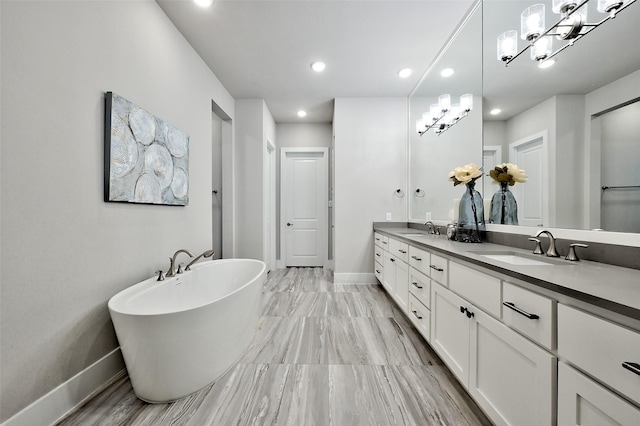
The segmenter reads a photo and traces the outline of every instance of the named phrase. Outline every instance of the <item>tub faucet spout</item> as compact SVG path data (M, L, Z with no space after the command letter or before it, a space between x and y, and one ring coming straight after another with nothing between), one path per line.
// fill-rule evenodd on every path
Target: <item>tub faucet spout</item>
M169 269L166 274L165 277L172 277L176 275L175 264L176 266L176 260L177 256L181 253L186 253L189 257L193 258L194 256L192 253L185 249L181 249L177 251L176 251L172 257L170 259L170 265Z
M208 250L196 257L186 266L185 271L189 271L191 266L196 263L196 262L202 258L206 258L213 257L215 253L213 250Z
M546 234L549 240L549 247L546 253L546 256L551 257L559 257L559 255L556 250L555 241L555 237L549 231L545 230L540 230L542 231L537 232L535 236L535 237L539 237L542 234Z

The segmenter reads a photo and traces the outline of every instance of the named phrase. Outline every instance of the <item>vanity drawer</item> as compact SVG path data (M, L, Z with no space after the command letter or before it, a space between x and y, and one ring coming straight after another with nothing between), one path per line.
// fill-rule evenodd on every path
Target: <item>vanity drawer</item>
M427 341L430 341L430 310L425 307L413 294L409 294L409 310L408 315L411 321L414 325Z
M409 248L409 265L426 275L429 276L431 268L430 267L430 253L424 250L411 246Z
M390 238L388 241L389 247L389 252L393 255L401 260L406 263L408 263L408 252L409 248L407 243L404 243L394 239Z
M448 284L448 260L435 254L431 254L429 266L430 270L429 276L436 281L446 287Z
M556 331L556 301L545 297L512 284L505 282L503 285L502 319L505 324L519 331L526 336L551 350L556 348L555 329Z
M420 301L425 307L430 308L430 286L431 282L430 278L410 267L409 278L409 289L410 293Z
M384 268L382 263L377 261L374 264L374 271L375 275L380 282L382 283L383 280Z
M374 256L375 262L380 262L381 264L384 260L384 251L381 247L376 245L375 247L374 245L374 251L375 255Z
M631 330L619 325L567 306L558 304L558 353L572 363L637 403L640 403L640 333Z
M484 273L453 262L449 264L449 288L460 295L476 306L482 308L487 312L499 318L501 314L501 281L497 278L488 275Z
M376 232L375 234L374 232L374 244L386 250L388 249L388 237L383 235Z

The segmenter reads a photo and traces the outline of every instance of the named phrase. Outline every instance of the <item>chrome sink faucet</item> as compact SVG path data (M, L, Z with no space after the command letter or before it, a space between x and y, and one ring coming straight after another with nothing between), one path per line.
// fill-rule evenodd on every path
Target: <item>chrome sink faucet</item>
M186 253L189 257L193 258L194 256L192 253L185 249L181 249L177 251L176 251L170 260L170 265L169 269L166 274L165 277L172 277L176 275L175 265L177 256L181 253Z
M426 221L423 225L427 226L427 230L430 234L434 234L436 233L435 230L436 229L435 226L432 221ZM429 229L430 227L430 231Z
M542 234L546 234L549 240L549 247L546 253L546 256L551 257L559 257L559 255L556 250L555 239L555 238L552 234L552 233L546 230L542 230L538 232L537 232L535 236L533 237L538 237Z
M196 263L199 259L212 257L216 253L212 250L208 250L196 257L186 266L185 271L188 271L192 265Z

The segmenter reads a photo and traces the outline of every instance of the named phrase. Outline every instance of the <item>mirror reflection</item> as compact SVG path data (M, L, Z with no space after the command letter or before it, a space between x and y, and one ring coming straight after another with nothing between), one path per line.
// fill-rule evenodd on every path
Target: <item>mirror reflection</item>
M554 66L542 69L534 58L545 56L537 49L532 60L530 48L507 65L498 56L498 36L510 30L517 31L519 49L529 44L521 38L521 13L534 4L545 4L545 28L549 28L563 17L553 12L552 1L484 0L481 7L474 11L410 99L411 127L441 94L450 93L453 99L467 92L474 95L473 109L466 118L439 136L430 130L421 137L413 130L410 139L410 182L411 186L410 219L416 221L430 219L448 222L454 218L454 203L461 195L459 187L453 188L446 180L447 173L454 168L472 162L483 165L485 174L476 187L481 189L486 205L502 187L486 174L501 163L513 163L526 172L527 180L509 187L517 203L517 221L519 225L580 229L601 229L618 232L640 232L640 73L640 1L633 2L613 19L608 20L556 55ZM608 15L597 11L597 0L590 0L586 23L599 22ZM440 77L442 68L454 68L459 79ZM563 41L553 35L552 49L561 47Z
M521 225L631 232L640 232L640 186L640 152L637 101L640 95L640 30L636 24L640 21L640 2L630 4L613 19L604 22L554 56L555 64L546 68L539 68L545 57L567 43L558 36L542 36L553 44L546 54L539 49L528 49L506 66L502 59L498 39L505 31L517 30L520 50L530 44L522 39L521 14L535 3L544 5L542 17L534 19L535 23L546 22L541 28L548 29L564 18L578 20L577 16L588 7L584 22L588 24L602 22L610 14L598 12L596 0L589 1L570 18L554 12L554 3L570 4L576 2L564 1L483 0L483 28L484 164L486 170L502 162L514 163L527 172L528 180L511 188L518 203L518 220ZM571 27L561 25L551 32L555 34L571 31ZM496 192L488 178L484 183L486 193ZM525 32L541 32L545 30L525 28Z
M482 11L479 6L472 12L436 62L430 69L422 83L410 98L410 121L411 125L410 140L410 216L412 220L424 222L428 220L452 221L457 213L457 204L464 193L464 185L455 186L448 180L449 172L455 168L469 163L482 164L482 43L480 35L482 31ZM460 116L457 120L447 120L446 116L441 118L443 106L442 98L447 96L451 99L443 105L459 103L461 112L453 116ZM425 119L418 130L415 123ZM427 124L432 124L432 128L426 129Z

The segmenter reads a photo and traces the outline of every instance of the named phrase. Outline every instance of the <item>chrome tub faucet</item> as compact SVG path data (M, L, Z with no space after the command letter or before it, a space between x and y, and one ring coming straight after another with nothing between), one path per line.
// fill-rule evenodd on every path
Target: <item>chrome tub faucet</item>
M176 275L176 271L175 267L176 261L177 256L181 253L185 253L186 254L191 258L195 257L192 253L185 249L181 249L177 251L176 251L172 257L170 259L170 265L169 269L166 274L165 277L172 277ZM180 267L179 269L178 273L181 273Z
M196 257L186 266L185 271L189 271L192 265L202 258L207 258L211 257L212 258L215 254L216 253L212 250L208 250Z

